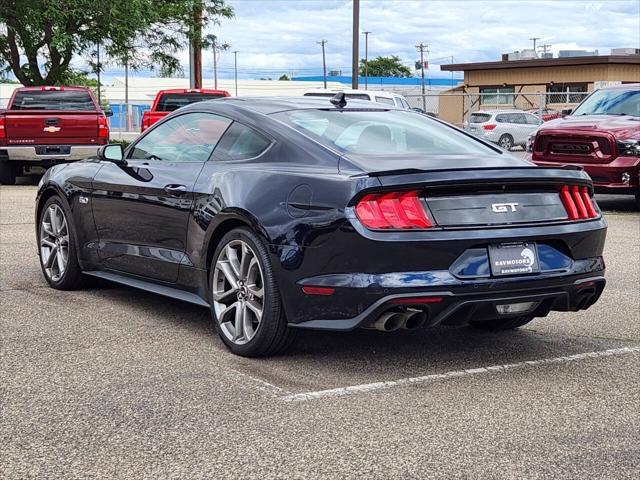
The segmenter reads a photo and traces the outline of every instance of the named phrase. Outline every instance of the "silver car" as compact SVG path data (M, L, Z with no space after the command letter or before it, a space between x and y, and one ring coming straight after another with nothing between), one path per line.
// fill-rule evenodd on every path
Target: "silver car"
M465 130L483 139L497 144L503 148L509 150L516 146L526 147L527 140L530 134L537 129L542 122L540 118L532 114L519 110L496 110L494 111L479 111L471 113L469 120L465 126Z

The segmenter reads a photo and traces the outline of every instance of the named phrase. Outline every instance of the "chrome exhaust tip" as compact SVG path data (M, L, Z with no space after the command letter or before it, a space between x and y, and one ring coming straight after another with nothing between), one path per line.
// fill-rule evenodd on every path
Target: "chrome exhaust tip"
M405 318L406 314L399 312L385 312L375 321L368 327L381 331L386 332L390 332L395 331L403 327L405 323Z
M422 310L417 310L409 309L405 315L404 323L401 328L408 330L414 330L423 327L426 323L428 319L428 315L426 311Z

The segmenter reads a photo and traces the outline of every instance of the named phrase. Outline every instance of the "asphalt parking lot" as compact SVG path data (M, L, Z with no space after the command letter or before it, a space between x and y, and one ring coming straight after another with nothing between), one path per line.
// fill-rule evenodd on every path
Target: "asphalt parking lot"
M35 251L33 208L36 187L25 182L16 187L0 187L0 390L0 478L287 478L640 478L640 216L630 198L599 197L610 225L606 250L608 285L600 302L586 312L567 314L555 313L513 333L479 333L468 328L434 328L415 333L354 332L347 334L305 333L294 350L284 357L253 360L230 355L211 327L208 310L121 286L102 283L69 293L49 289L41 275Z

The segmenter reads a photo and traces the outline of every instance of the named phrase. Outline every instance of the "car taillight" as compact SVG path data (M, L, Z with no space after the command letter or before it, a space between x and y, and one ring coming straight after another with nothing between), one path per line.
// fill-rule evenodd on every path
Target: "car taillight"
M103 116L99 116L98 119L98 137L100 138L104 138L108 139L109 135L109 129L108 125L107 118Z
M418 191L407 191L365 195L357 204L355 208L356 215L360 221L366 228L374 230L385 229L423 229L433 227L433 224L427 215L420 199Z
M0 142L5 139L6 139L5 118L4 117L0 117Z
M598 214L588 191L587 187L571 186L564 185L560 189L560 197L570 220L574 220L596 218Z
M483 129L486 130L491 130L495 129L497 125L495 124L486 124L488 125L483 125Z
M144 112L142 117L141 124L141 132L144 132L150 125L150 117L147 115L144 114L147 112Z

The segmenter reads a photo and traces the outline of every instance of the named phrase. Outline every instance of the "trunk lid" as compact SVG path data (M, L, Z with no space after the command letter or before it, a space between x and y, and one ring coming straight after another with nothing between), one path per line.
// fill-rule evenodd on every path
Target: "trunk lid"
M465 228L544 223L565 222L569 220L567 205L560 192L564 187L577 188L576 195L568 200L572 203L584 201L583 195L592 195L593 189L589 178L582 170L571 168L512 167L508 168L475 168L420 171L416 170L374 172L368 175L377 178L381 186L380 192L418 190L427 208L427 213L437 228Z

